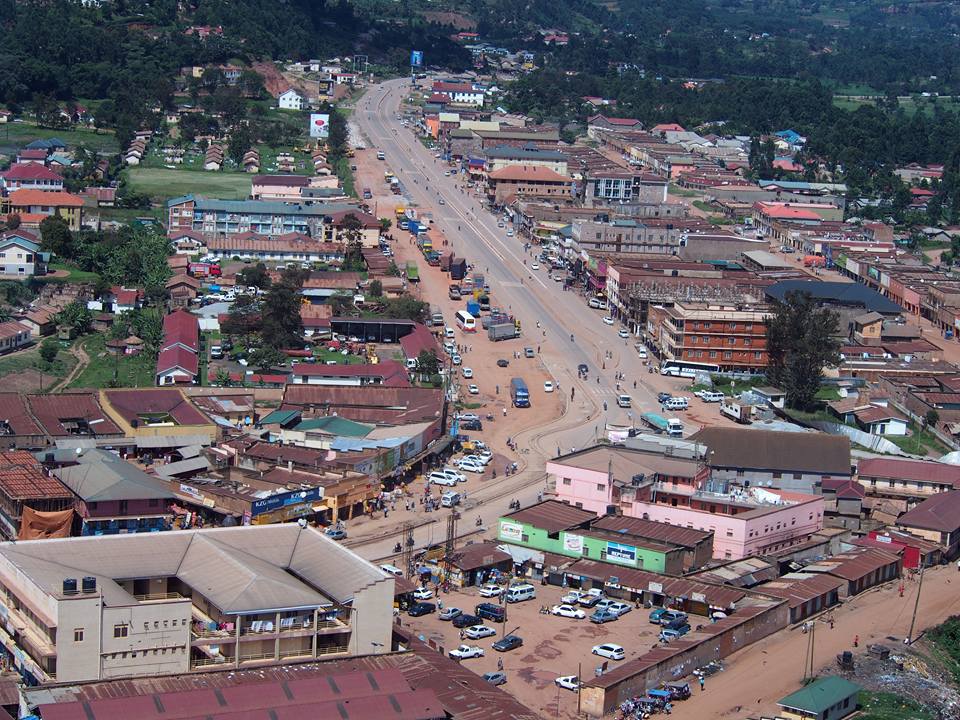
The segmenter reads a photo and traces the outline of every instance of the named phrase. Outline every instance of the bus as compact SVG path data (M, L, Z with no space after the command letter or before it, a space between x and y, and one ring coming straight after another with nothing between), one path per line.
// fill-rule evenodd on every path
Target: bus
M463 332L477 332L477 325L475 317L464 310L459 310L456 314L456 324Z
M673 360L666 360L661 363L660 369L661 375L666 375L693 378L699 373L719 373L720 369L719 365L715 364Z

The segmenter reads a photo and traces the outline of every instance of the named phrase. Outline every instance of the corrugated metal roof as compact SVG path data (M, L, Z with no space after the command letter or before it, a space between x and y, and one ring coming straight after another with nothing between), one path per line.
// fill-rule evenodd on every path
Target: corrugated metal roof
M546 500L540 503L504 516L505 519L515 522L527 524L551 532L555 532L579 526L591 520L596 518L596 513L578 508L572 505L556 500Z
M694 548L699 544L710 539L714 533L690 528L685 528L655 521L623 516L604 516L592 523L592 528L621 533L629 537L635 537L648 539L689 548Z
M45 474L41 465L35 457L26 451L0 452L0 491L10 500L47 499L53 498L70 499L74 496L68 488L56 479Z

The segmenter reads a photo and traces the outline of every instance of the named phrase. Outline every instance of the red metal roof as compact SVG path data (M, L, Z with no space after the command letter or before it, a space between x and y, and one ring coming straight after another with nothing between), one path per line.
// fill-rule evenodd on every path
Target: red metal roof
M41 498L73 498L72 493L55 478L45 474L41 464L32 454L26 451L0 452L0 491L10 500L21 500Z
M437 352L438 348L436 339L432 333L423 325L418 323L414 326L413 331L400 339L400 344L406 358L416 358L420 352L424 350Z
M858 474L861 479L871 478L905 480L928 482L943 484L949 484L956 488L960 485L960 466L950 465L945 463L888 458L867 458L860 460L858 467Z
M43 430L31 416L27 408L25 397L18 393L0 393L0 408L4 408L1 419L5 421L15 435L36 435L43 434Z
M21 181L28 180L63 180L62 176L58 173L42 164L36 163L21 163L14 165L8 170L0 174L4 179Z
M199 360L198 356L189 350L182 347L177 346L168 348L160 352L157 360L156 371L159 374L179 367L184 370L195 376L198 372L199 366Z
M960 490L952 490L945 492L938 493L928 498L914 508L899 517L896 525L907 528L916 528L950 533L960 529Z
M73 434L64 424L82 421L88 424L95 420L100 421L90 427L96 436L124 434L100 407L96 394L89 392L72 392L47 395L29 395L25 396L29 409L41 426L46 434L55 437L67 437Z
M178 310L165 316L163 322L164 339L162 347L166 348L178 343L196 352L199 344L199 323L197 317L183 310Z
M133 390L105 390L104 396L108 403L129 423L137 420L143 415L167 414L179 425L193 425L210 424L208 418L191 404L180 390L172 388L150 388Z

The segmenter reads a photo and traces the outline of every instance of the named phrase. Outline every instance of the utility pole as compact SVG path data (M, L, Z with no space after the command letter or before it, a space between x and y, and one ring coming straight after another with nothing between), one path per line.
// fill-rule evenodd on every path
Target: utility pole
M909 632L907 638L907 643L908 645L912 644L915 624L921 594L924 571L923 565L921 566L918 590L913 611Z

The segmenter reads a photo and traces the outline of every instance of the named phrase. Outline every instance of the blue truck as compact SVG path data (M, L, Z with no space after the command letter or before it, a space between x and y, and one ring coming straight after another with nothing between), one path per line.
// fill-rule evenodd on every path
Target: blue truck
M530 407L530 397L528 388L525 382L522 378L516 377L510 381L512 403L514 407L523 408Z
M471 299L466 301L466 311L472 315L476 318L480 316L480 304L475 300Z

